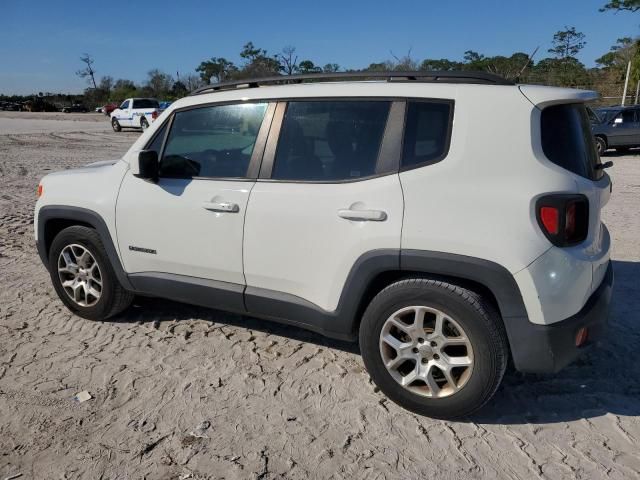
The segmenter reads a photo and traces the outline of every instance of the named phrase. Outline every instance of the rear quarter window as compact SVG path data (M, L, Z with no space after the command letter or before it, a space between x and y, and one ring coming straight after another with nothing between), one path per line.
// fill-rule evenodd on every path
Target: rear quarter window
M451 132L453 108L453 101L408 101L403 146L402 169L409 169L438 162L446 156L449 147Z
M589 179L596 180L603 176L603 171L598 167L600 160L595 144L586 107L582 104L563 104L550 106L543 109L541 116L541 139L543 151L548 160L557 165L576 174Z

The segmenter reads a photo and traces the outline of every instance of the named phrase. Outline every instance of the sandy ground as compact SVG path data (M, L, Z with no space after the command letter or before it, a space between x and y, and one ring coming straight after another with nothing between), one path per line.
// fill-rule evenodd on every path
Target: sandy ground
M32 214L37 182L47 172L120 156L139 134L114 134L101 122L102 130L86 129L84 120L11 114L0 122L0 479L19 473L28 479L312 478L550 478L637 478L640 473L640 362L635 361L640 347L640 156L613 157L614 195L604 214L615 241L615 304L608 342L556 376L508 375L492 403L472 420L460 422L436 421L406 413L374 389L354 345L338 343L295 328L161 300L139 299L127 313L103 324L74 317L59 302L33 245ZM78 405L71 397L86 389L95 397Z

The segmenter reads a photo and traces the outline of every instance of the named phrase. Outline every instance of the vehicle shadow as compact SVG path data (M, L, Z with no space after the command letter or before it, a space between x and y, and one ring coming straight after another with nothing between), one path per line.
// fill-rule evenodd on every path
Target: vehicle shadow
M613 261L615 279L612 310L609 319L609 326L606 338L573 364L555 375L525 375L511 370L506 376L500 389L487 406L468 420L478 423L520 424L525 423L554 423L601 416L608 413L625 416L640 416L640 362L634 361L640 349L640 262Z
M111 319L120 323L148 323L170 321L181 321L195 319L208 321L214 324L239 327L289 338L304 342L351 353L359 353L357 343L331 339L311 331L294 326L279 323L254 317L185 304L164 299L147 297L136 297L133 306L118 316Z
M610 413L617 415L640 416L640 362L633 361L640 349L640 262L613 261L615 279L612 312L610 316L607 338L571 365L555 375L525 375L510 369L505 376L501 387L491 401L480 412L462 421L492 424L554 423L601 416ZM125 323L144 323L198 319L221 325L234 326L259 331L350 353L359 354L357 343L334 340L303 329L274 322L180 303L162 299L138 297L133 307L112 320Z
M640 149L632 148L626 151L619 151L611 149L606 151L602 156L609 158L614 158L628 156L639 156L640 154Z

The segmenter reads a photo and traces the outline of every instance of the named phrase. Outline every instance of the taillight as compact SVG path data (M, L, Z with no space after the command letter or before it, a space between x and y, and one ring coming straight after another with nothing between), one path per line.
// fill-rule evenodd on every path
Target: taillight
M589 213L588 208L588 199L583 195L552 194L540 198L536 203L536 215L542 231L549 240L556 246L563 247L574 245L580 243L586 239L588 232Z
M159 114L157 110L154 110L151 115L151 116L153 120L157 119L157 118Z
M39 184L37 188L37 197L40 198L42 196L43 192L43 188L42 184Z
M559 210L555 207L542 207L540 210L540 218L543 226L547 233L554 235L558 233L559 229Z

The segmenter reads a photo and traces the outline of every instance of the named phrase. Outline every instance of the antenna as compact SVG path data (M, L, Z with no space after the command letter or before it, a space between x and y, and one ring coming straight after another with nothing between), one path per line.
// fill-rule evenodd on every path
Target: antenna
M527 61L520 71L516 77L518 81L528 66L530 65L533 60L533 58L539 49L541 47L537 46L527 59Z

